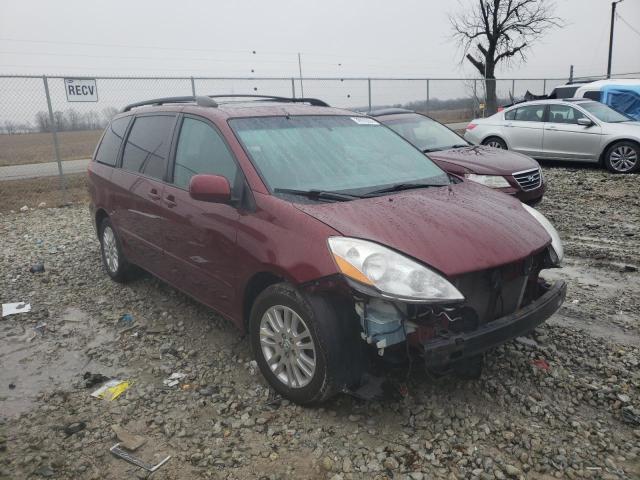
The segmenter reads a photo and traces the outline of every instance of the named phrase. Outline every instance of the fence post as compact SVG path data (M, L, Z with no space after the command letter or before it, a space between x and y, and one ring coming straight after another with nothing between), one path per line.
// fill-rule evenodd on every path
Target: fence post
M190 77L191 86L193 98L194 97L196 96L195 82L193 77Z
M512 79L512 84L511 93L512 101L515 97L515 79Z
M371 84L371 80L372 79L368 78L368 101L369 111L373 110L372 109L372 97Z
M546 79L543 79L543 95L546 95Z
M295 85L295 80L292 76L291 80L292 96L292 98L296 98Z
M429 112L430 94L430 81L428 78L426 81L426 104L425 109L427 113Z
M43 75L43 80L49 115L50 127L53 139L55 155L58 167L60 188L62 192L62 203L67 205L66 183L64 178L60 155L57 133L49 89L47 76Z
M473 97L474 95L473 102L473 117L476 117L479 109L479 102L477 94L477 81L475 78L473 81Z

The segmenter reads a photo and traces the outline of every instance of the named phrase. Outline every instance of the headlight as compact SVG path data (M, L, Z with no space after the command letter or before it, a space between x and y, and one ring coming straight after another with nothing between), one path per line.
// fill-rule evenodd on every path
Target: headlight
M464 296L447 280L437 273L418 263L390 249L376 243L354 238L342 237L330 237L328 241L330 249L341 272L351 279L379 290L383 296L418 301L457 301L464 300Z
M464 175L466 179L476 182L491 188L503 188L511 186L507 180L502 176L479 175L471 173Z
M556 266L562 262L564 255L563 246L557 230L555 228L544 215L535 209L523 203L522 205L524 209L534 217L545 229L552 239L552 248L557 258Z

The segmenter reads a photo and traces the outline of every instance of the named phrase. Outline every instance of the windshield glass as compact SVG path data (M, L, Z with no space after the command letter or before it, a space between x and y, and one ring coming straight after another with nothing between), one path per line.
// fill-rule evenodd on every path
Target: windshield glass
M229 123L250 156L271 190L285 189L329 191L345 191L362 193L398 183L421 182L438 185L446 185L450 183L448 176L430 160L397 135L373 119L362 117L336 116L279 116L231 119Z
M598 102L585 102L578 105L603 122L614 123L630 121L633 119L621 113L620 113L606 105Z
M466 141L446 127L435 121L427 117L413 113L411 114L403 114L397 117L387 119L383 116L380 120L422 151L428 150L431 151L448 149L454 146L467 145Z

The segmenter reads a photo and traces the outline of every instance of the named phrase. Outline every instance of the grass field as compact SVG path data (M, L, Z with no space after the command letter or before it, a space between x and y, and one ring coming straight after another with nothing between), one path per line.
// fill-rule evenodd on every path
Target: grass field
M48 133L31 133L27 134L16 134L12 135L0 134L0 166L17 165L48 162L55 161L52 135ZM89 130L85 131L62 132L58 133L61 158L65 160L71 160L91 157L103 130Z
M0 166L31 164L55 161L52 137L50 133L29 133L12 135L0 134ZM73 160L91 157L103 130L84 131L62 132L58 133L60 152L62 160ZM424 113L443 123L467 121L472 117L472 111L465 109L455 110L435 110Z
M55 207L63 204L63 198L58 176L33 179L25 179L0 182L0 212L5 213L12 210L16 211L25 206L36 209L42 202L46 203L46 207ZM65 175L67 189L66 201L71 203L86 202L88 198L86 173L71 175Z

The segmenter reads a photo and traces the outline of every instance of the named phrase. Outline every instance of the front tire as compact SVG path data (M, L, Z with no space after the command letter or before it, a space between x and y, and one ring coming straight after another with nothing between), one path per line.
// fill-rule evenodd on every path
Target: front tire
M605 153L604 162L607 169L614 173L632 173L640 170L640 145L629 141L620 141L610 146Z
M360 341L354 328L353 318L345 318L346 309L324 297L304 294L287 283L279 283L266 288L257 298L252 308L249 326L249 335L254 356L264 377L273 388L285 398L302 405L319 403L359 381L362 373L361 364L353 353L359 351Z
M490 137L486 139L482 142L483 145L488 146L499 149L507 150L508 148L506 143L503 139L493 136L495 137Z
M104 218L100 225L100 234L101 254L103 265L109 276L116 282L123 283L128 280L128 274L130 270L130 265L127 261L122 252L120 241L109 218Z

